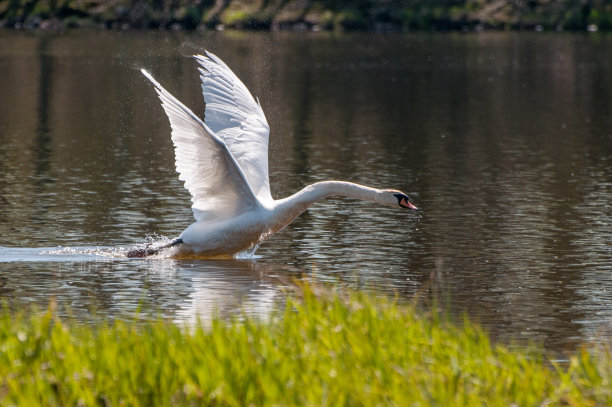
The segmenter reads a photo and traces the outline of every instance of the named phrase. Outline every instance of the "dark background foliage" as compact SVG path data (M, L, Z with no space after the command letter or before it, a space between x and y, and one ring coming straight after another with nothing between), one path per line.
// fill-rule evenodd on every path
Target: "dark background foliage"
M612 3L604 0L369 0L112 0L1 0L0 5L0 26L10 28L44 28L87 27L129 29L198 29L226 27L244 29L274 29L417 30L531 29L542 30L608 30L612 28Z

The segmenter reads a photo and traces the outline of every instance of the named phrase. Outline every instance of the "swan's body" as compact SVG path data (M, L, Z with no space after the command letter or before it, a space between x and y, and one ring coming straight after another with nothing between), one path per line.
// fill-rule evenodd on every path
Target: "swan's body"
M260 104L255 101L245 86L219 58L208 52L206 56L197 56L206 106L204 122L167 91L143 68L142 73L154 84L172 128L172 137L176 154L176 168L192 197L195 222L182 232L179 238L169 245L173 247L174 255L208 257L231 256L255 246L272 234L281 230L317 200L334 195L371 201L390 206L398 206L416 210L407 195L397 190L382 190L342 181L325 181L310 185L290 197L278 200L271 199L268 174L268 148L269 128ZM158 252L156 250L128 252L128 256L141 256Z

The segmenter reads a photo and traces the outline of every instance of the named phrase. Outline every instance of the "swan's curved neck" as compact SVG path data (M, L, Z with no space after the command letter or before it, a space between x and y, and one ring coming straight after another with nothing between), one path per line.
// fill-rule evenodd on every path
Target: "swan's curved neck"
M383 198L383 191L381 190L353 183L341 181L324 181L309 185L293 195L275 202L275 210L277 213L277 218L283 225L283 227L303 212L316 201L331 196L339 196L375 202L382 204L388 204Z

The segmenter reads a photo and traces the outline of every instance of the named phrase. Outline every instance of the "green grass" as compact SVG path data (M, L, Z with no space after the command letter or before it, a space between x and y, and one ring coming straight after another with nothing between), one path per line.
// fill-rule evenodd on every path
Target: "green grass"
M612 401L612 360L607 352L580 350L563 367L550 364L538 350L512 350L492 343L482 330L466 321L459 325L416 311L412 307L359 294L345 298L337 296L316 296L306 287L302 294L289 300L285 310L267 321L248 319L226 322L216 319L209 328L182 328L168 322L115 323L95 326L60 320L52 312L11 315L6 309L0 317L0 404L25 406L114 405L138 406L169 405L334 405L471 406L610 405Z

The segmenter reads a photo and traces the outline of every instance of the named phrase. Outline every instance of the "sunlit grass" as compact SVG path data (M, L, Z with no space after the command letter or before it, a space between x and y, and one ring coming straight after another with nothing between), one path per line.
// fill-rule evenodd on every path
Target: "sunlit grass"
M288 302L285 310L268 321L249 319L226 322L216 319L209 328L185 328L166 322L115 323L93 327L59 319L51 311L13 316L6 309L0 319L0 404L25 406L46 405L236 405L437 405L520 406L565 405L587 406L612 404L612 360L607 352L579 351L563 367L550 364L538 350L519 351L492 344L482 330L467 321L457 326L415 310L409 306L360 294L344 298L337 296L316 296L307 288Z

